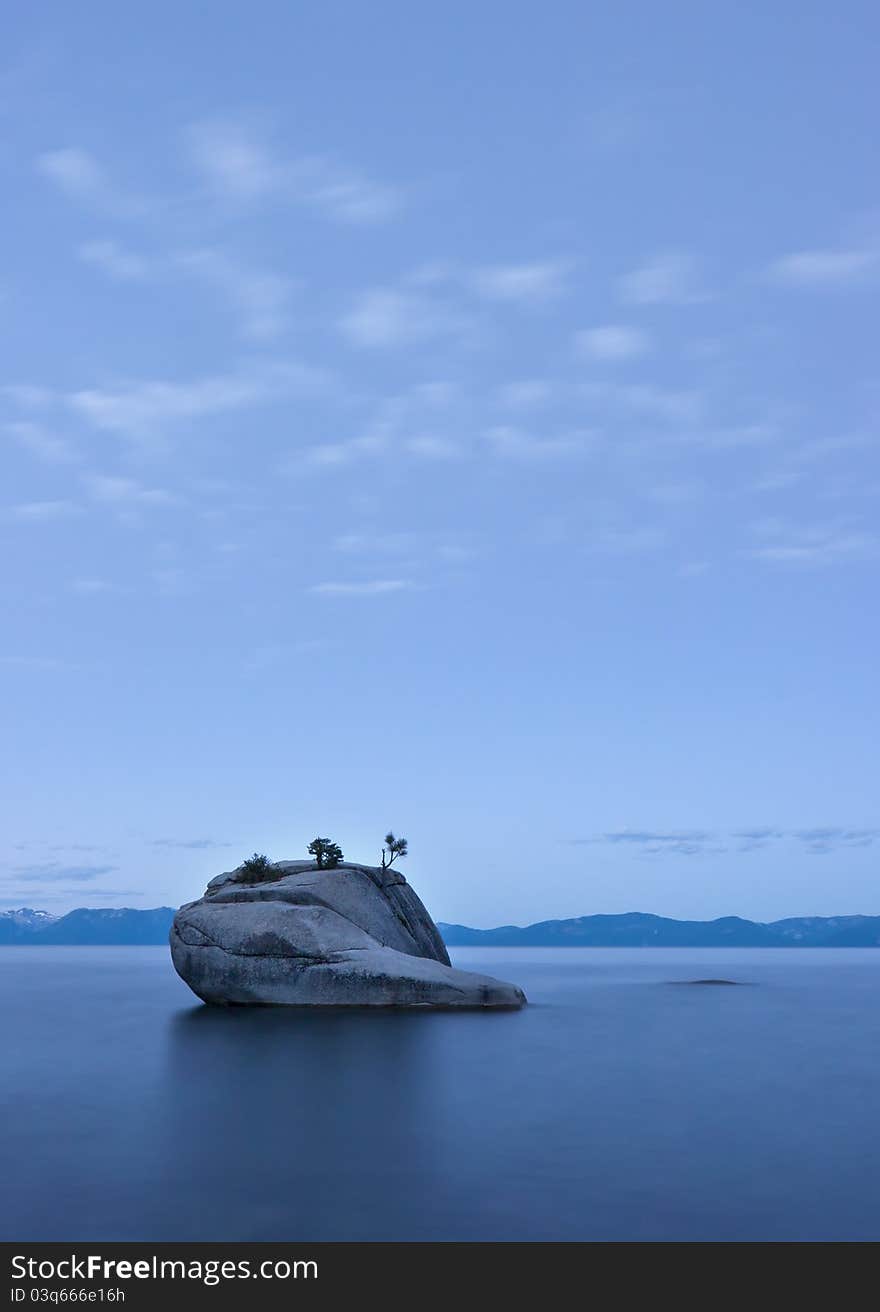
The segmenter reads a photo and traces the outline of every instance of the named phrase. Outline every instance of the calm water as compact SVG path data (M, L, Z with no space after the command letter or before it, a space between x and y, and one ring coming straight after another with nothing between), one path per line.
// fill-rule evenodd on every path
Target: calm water
M160 948L16 948L0 950L2 1161L1 1239L39 1239L847 1240L880 1238L880 951L457 949L455 963L507 977L523 985L533 1005L520 1014L331 1014L209 1009L196 1004ZM672 982L712 976L746 981L749 987L681 987Z

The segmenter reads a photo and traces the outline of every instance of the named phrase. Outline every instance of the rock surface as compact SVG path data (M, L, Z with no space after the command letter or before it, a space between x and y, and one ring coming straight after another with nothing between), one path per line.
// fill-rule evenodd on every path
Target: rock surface
M271 878L250 883L241 869L221 875L209 883L203 898L179 908L170 931L171 958L179 975L203 1001L216 1004L318 1006L474 1007L519 1008L526 1000L518 987L488 977L452 968L440 934L420 899L398 871L345 863L333 869L318 869L313 862L278 862Z

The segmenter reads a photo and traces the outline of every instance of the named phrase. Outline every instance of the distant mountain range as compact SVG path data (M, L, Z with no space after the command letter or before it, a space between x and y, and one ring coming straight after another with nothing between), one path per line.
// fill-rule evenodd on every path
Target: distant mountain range
M801 917L762 923L731 916L709 921L683 921L642 913L613 914L539 922L526 927L508 926L485 930L438 922L438 927L447 946L551 947L880 947L880 916ZM59 917L31 908L0 912L0 945L165 945L176 908L162 907L148 910L79 908Z
M161 907L152 910L120 909L76 909L60 917L27 908L0 913L0 945L146 945L167 944L170 927L176 908Z
M439 923L438 928L448 946L549 947L880 947L880 916L802 917L762 923L735 917L725 917L710 921L684 921L635 912L616 915L594 915L570 919L539 922L526 927L508 926L485 930L478 930L459 925Z

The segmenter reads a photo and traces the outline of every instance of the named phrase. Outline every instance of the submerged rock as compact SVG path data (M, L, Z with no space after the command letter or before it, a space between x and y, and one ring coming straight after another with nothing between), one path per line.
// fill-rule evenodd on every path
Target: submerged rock
M171 958L179 975L202 1001L219 1004L316 1006L465 1007L518 1008L527 1001L520 988L493 978L452 968L440 934L420 899L398 871L345 863L333 869L318 869L313 862L278 862L268 878L253 883L241 869L213 878L202 898L179 908L170 931Z

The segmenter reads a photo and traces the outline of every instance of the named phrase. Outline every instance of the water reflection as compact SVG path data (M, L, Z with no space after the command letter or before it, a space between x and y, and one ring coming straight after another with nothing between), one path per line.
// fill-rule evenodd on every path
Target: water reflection
M440 1171L435 1134L443 1088L438 1025L457 1018L408 1013L337 1012L326 1014L279 1009L215 1008L199 1006L175 1014L168 1027L166 1121L163 1157L170 1171L166 1185L185 1206L187 1234L214 1237L231 1212L245 1221L241 1238L305 1238L333 1234L358 1237L387 1225L389 1208L399 1209L401 1195L419 1197L418 1183Z
M521 983L534 1004L522 1011L485 1013L309 1012L195 1007L161 949L60 949L0 951L0 985L16 1005L0 1010L2 1156L11 1187L0 1193L0 1238L25 1240L420 1239L449 1240L833 1240L875 1239L880 1230L880 1145L875 1126L880 1070L876 1032L880 951L521 951L513 961L478 953L462 963ZM671 987L670 980L746 979L757 988Z

